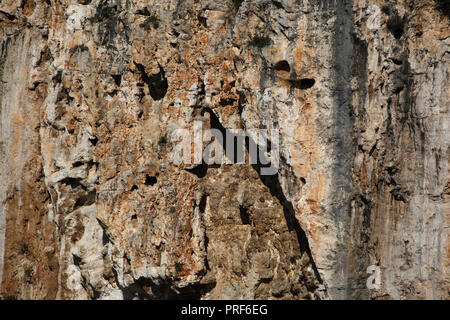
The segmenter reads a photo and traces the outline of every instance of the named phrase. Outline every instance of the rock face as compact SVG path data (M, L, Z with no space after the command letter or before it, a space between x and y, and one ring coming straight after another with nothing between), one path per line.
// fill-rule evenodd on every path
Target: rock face
M3 298L46 299L449 299L448 232L450 189L449 71L450 35L448 9L431 0L385 1L195 0L3 0L0 4L0 294ZM270 129L279 132L279 164L275 175L262 175L260 163L176 165L171 159L176 129L194 130L200 121L205 129ZM380 268L380 286L375 288L367 285L367 267Z

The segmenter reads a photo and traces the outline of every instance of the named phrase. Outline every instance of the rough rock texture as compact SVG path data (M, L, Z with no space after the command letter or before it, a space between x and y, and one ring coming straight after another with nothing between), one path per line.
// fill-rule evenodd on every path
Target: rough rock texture
M448 12L437 9L435 0L383 1L205 0L1 0L0 5L0 295L6 298L39 299L231 299L449 299L448 232L450 188L449 73L450 33ZM178 127L193 130L195 120L203 121L204 128L276 129L280 131L280 163L277 175L261 176L259 164L177 166L169 160L173 145L170 136ZM371 291L366 285L368 266L377 264L381 269L381 289Z

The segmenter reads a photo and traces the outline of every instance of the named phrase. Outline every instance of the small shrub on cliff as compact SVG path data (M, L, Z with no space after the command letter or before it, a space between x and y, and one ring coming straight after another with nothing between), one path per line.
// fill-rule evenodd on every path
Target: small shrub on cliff
M17 296L11 295L7 295L5 300L18 300Z
M70 50L70 54L73 55L75 53L80 52L84 52L89 51L89 49L86 45L82 44L74 46Z
M147 18L146 19L144 22L139 25L140 27L146 29L144 30L149 30L152 25L156 30L159 26L159 22L158 17L152 14Z
M435 0L436 8L443 14L447 16L448 17L450 17L450 0Z
M99 23L100 22L111 19L115 14L115 9L106 5L103 5L99 12L92 18L90 18L90 21Z
M387 23L388 30L393 34L396 39L400 39L404 32L404 28L405 22L404 18L402 18L397 14L393 14L389 19Z
M266 36L261 37L259 36L254 36L249 43L250 46L252 46L260 48L270 45L272 42L270 38Z

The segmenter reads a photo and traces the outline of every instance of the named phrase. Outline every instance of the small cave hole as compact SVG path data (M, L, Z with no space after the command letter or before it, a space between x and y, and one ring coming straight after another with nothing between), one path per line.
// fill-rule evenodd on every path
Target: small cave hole
M296 80L292 80L290 81L291 83L295 88L304 90L312 88L315 84L315 79L309 78L303 78L305 79Z
M119 86L121 85L122 77L122 75L118 74L120 75L111 75L116 85Z
M282 6L281 2L272 0L272 4L277 8L280 9L284 9L283 4Z
M94 137L95 138L89 138L89 140L93 146L96 146L98 142L98 138Z
M400 39L404 32L405 26L405 19L401 17L397 14L393 14L389 19L387 23L387 27L388 29L393 35L396 39Z
M207 18L204 17L200 15L199 14L198 19L199 23L206 28L207 28Z
M277 71L283 71L290 72L290 67L289 63L285 60L281 60L275 64L274 69Z
M131 189L131 191L133 191L138 190L138 189L137 185L133 185Z
M148 185L152 186L156 184L157 182L157 178L154 176L147 175L146 174L145 185L149 186Z
M137 15L150 16L151 14L147 7L142 8L144 9L138 9L136 12Z
M61 180L60 179L60 183L70 186L72 189L76 189L78 187L82 187L80 188L85 189L81 182L81 180L82 179L78 178L67 177Z

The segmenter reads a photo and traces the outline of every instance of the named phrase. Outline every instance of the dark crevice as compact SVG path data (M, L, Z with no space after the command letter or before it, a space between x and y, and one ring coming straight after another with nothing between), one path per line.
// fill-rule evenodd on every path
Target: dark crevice
M226 129L221 125L220 121L212 109L208 107L203 107L201 113L202 117L205 113L209 113L210 117L210 123L211 129L216 129L220 131L222 136L218 137L218 143L222 146L223 150L226 150ZM204 160L202 156L202 163L190 168L185 169L186 171L196 175L198 178L202 178L206 176L209 167L210 168L217 167L217 165L208 165Z
M73 257L73 262L75 266L80 267L81 265L82 259L78 256L74 254L72 255Z
M142 79L147 85L149 89L150 94L153 100L157 101L163 99L167 93L168 87L168 81L165 76L165 72L161 65L158 63L159 68L160 72L149 76L146 71L144 65L134 62L135 65L142 77Z
M29 89L31 91L35 91L38 86L42 84L46 84L46 82L42 81L35 81Z
M238 108L239 115L242 116L242 114L244 107L245 103L247 103L247 100L245 96L245 93L241 91L237 90L237 94L239 95Z
M208 259L208 251L209 239L205 231L204 238L205 254L204 261L206 270L209 271L211 270Z
M72 168L76 168L84 165L84 162L82 161L77 161L75 162L74 162L72 166L74 167Z
M13 21L17 19L17 17L5 11L1 10L0 9L0 13L5 15L6 16L8 20Z
M210 116L210 123L211 129L213 129L218 130L221 134L221 136L217 137L218 142L222 147L224 153L226 157L230 160L234 160L235 159L230 159L228 154L226 153L227 137L228 139L227 134L228 130L222 125L219 119L213 110L209 107L204 107L202 110L201 114L203 115L207 112Z
M98 142L98 138L94 137L95 138L90 138L88 139L93 146L96 146Z
M96 194L97 194L96 190L92 190L85 195L77 199L77 200L74 206L74 210L81 207L86 206L93 205L91 204L95 203L96 198Z
M239 212L242 223L242 224L247 225L251 225L250 215L249 214L247 208L243 207L244 206L239 206Z
M230 99L221 99L219 100L219 104L224 107L224 106L233 105L236 100L232 98L228 98Z
M174 29L172 29L172 32L175 37L179 37L180 33L178 32Z
M138 9L136 12L137 15L150 16L151 14L147 7L142 8L144 9Z
M284 9L283 5L278 1L272 0L272 3L276 8L280 9Z
M207 195L205 194L203 195L202 195L199 205L199 209L201 214L205 213L206 206L207 200Z
M118 74L120 75L111 75L116 85L119 86L121 85L122 77L122 75Z
M309 89L313 87L315 83L315 79L303 78L305 79L295 80L290 80L290 82L295 88L305 90Z
M102 229L103 233L102 234L102 242L103 246L104 246L110 242L110 238L109 237L105 231L106 230Z
M62 70L58 70L56 74L52 78L53 83L58 84L56 83L61 83L62 81Z
M84 190L86 190L86 188L81 182L82 179L80 178L75 178L67 177L59 181L61 183L65 185L67 185L71 187L73 189L77 189L75 188L80 187Z
M112 97L116 96L118 92L119 91L115 89L110 92L107 92L108 95Z
M206 28L207 28L207 18L204 17L200 15L198 15L198 20L200 24Z
M206 176L208 169L208 165L204 162L200 164L191 168L187 168L184 170L195 175L199 178L202 178Z
M111 239L111 237L109 233L107 225L99 219L97 217L96 219L98 223L102 229L104 233L103 236L105 240L106 238L109 242L114 243Z
M402 65L403 63L403 61L398 59L393 58L392 61L394 64L398 65Z
M96 166L97 168L98 163L91 160L87 161L88 162L84 161L79 160L81 161L75 161L72 165L73 168L77 168L86 165L88 169L90 169L94 166Z

